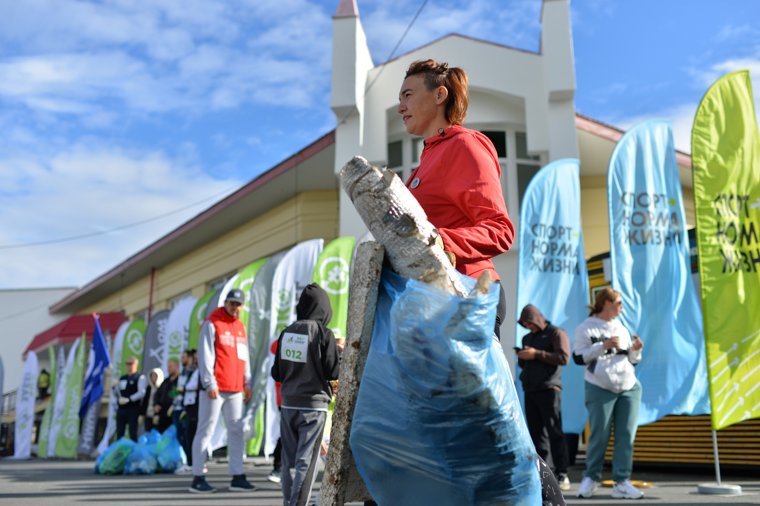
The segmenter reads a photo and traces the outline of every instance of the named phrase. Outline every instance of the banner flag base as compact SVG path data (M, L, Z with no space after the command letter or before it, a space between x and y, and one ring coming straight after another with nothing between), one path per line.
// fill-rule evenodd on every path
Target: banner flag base
M698 484L698 493L706 495L742 495L742 491L741 486L728 484L708 483Z

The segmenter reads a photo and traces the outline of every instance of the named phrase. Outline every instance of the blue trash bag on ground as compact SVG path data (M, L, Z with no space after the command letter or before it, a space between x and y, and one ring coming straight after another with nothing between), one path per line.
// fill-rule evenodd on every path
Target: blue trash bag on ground
M134 448L124 464L124 474L131 475L136 475L155 474L158 465L155 454L155 444L138 443Z
M155 446L155 453L158 465L159 472L172 472L183 465L187 463L186 455L179 442L176 435L176 428L173 424L162 434L160 439Z
M123 437L110 445L97 459L95 466L96 473L104 475L111 475L122 474L124 469L125 463L127 459L137 444L129 438Z
M161 433L157 429L153 428L147 433L145 433L138 438L138 444L149 445L156 444L160 441L161 437Z
M448 506L505 504L532 506L541 505L541 491L536 454L526 426L508 365L500 344L493 336L496 306L499 298L498 285L494 284L488 294L470 298L452 296L430 285L401 277L385 269L382 275L372 341L361 382L353 419L350 445L359 471L378 504L395 506L429 504ZM462 275L462 282L471 289L476 281Z

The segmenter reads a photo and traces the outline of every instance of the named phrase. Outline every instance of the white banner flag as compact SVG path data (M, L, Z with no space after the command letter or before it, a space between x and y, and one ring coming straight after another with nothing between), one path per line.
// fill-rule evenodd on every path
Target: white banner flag
M181 354L187 347L191 314L198 299L191 296L187 296L176 302L168 317L165 328L165 334L162 370L164 371L165 377L168 377L168 364L169 360L175 360L179 363Z
M37 394L38 362L36 353L29 351L27 357L23 371L22 381L18 393L16 405L16 409L14 449L14 458L19 459L26 459L30 457L31 453L32 431L34 423L36 392Z
M313 272L320 254L323 248L324 239L315 239L300 243L294 247L285 255L275 271L272 282L272 302L270 326L269 357L266 372L270 371L274 361L274 355L271 348L278 338L281 331L291 323L295 321L295 310L298 299L302 291L312 280ZM280 417L277 405L275 384L269 374L267 380L266 425L266 436L264 452L267 457L273 452L280 434Z

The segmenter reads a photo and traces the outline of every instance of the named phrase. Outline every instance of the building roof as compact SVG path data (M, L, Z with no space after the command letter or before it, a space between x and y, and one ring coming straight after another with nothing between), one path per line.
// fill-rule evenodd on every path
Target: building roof
M312 190L336 189L334 166L334 150L329 150L335 143L335 130L329 132L269 170L261 174L233 193L119 264L110 270L64 298L50 307L50 313L68 312L72 313L81 311L108 296L148 275L153 268L158 269L193 251L212 240L246 223L252 218L280 204L300 192Z
M36 335L24 351L24 353L31 351L37 352L51 345L60 344L67 344L71 343L84 334L89 342L92 340L94 329L94 320L92 315L86 314L73 315L42 332ZM109 332L111 335L115 335L118 328L126 319L125 315L121 312L102 313L99 317L100 326L103 333Z

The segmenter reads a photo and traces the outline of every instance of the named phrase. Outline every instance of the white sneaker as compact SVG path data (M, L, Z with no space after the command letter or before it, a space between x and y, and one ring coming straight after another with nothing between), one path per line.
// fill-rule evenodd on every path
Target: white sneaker
M632 485L629 480L625 480L625 481L614 484L612 492L612 497L619 499L640 499L644 497L644 493Z
M571 484L568 475L564 473L561 473L557 475L557 479L559 486L560 490L565 491L570 490L571 486Z
M192 469L190 466L186 465L181 465L181 466L177 468L174 472L175 475L183 475L190 474L192 473Z
M590 498L599 486L599 482L595 481L589 477L585 476L581 482L578 489L577 497Z
M275 483L281 483L281 474L279 470L272 470L267 477L268 481Z

